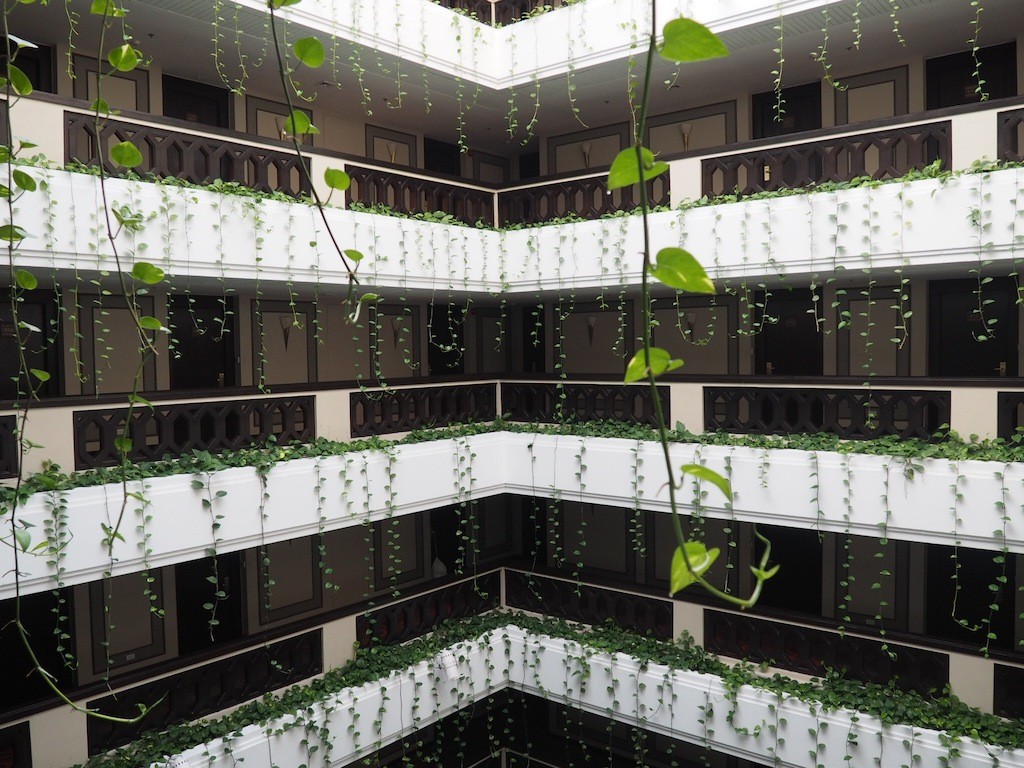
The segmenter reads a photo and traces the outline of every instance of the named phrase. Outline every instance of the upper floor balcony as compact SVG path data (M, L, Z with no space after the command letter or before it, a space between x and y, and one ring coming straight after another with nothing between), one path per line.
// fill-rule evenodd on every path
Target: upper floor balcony
M683 245L705 262L714 277L728 284L751 280L805 278L818 272L870 268L923 271L976 260L983 249L987 263L1012 260L1017 247L1019 169L995 170L949 177L917 172L937 161L945 168L968 169L981 157L1019 163L1024 151L1024 109L1013 99L833 129L668 157L671 171L651 184L652 203L679 207L652 214L655 247ZM346 169L354 180L345 202L365 207L356 211L327 208L327 220L337 241L366 254L361 277L370 286L515 293L540 289L607 288L639 281L638 265L626 255L639 252L641 230L637 216L608 217L633 211L638 201L635 189L606 193L603 170L558 176L548 180L498 185L441 177L313 148L306 155L315 184L328 166ZM185 276L308 284L345 282L344 269L327 246L325 225L308 205L222 194L215 185L206 189L115 179L108 183L114 201L137 211L143 220L138 232L120 234L122 248L162 252L161 265L173 280ZM212 131L183 130L183 123L128 113L106 123L98 142L86 109L56 98L22 99L11 114L49 156L94 164L98 147L128 139L138 145L145 159L141 171L201 184L226 180L260 191L302 195L307 178L283 143ZM86 223L100 214L97 177L41 168L30 172L46 182L20 206L19 221L29 235L20 247L20 262L31 268L102 271L111 268L109 243L92 235ZM499 229L449 225L459 221L501 225ZM813 192L796 196L761 194L789 189ZM520 227L569 218L571 223ZM220 243L212 260L206 243ZM363 210L399 213L383 217Z

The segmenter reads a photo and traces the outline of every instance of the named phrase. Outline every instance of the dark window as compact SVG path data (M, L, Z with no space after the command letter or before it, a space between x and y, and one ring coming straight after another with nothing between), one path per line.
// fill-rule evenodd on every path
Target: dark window
M424 170L439 173L455 176L461 176L462 160L461 148L455 144L428 138L424 138Z
M758 139L817 129L821 127L821 83L816 82L782 89L782 113L778 115L777 94L773 91L756 94L752 96L753 139Z
M164 74L162 83L163 91L163 112L164 116L226 129L231 127L230 111L231 93L225 89L170 76Z
M926 60L926 106L929 110L977 102L981 101L975 69L975 58L970 50ZM994 99L1014 96L1017 92L1016 43L1009 43L983 48L977 54L981 76L985 82L982 87L990 99Z
M989 631L996 636L990 641L993 648L1014 649L1014 599L1016 594L1014 560L1011 554L1005 556L1005 563L996 562L1004 556L1001 552L935 545L928 545L927 565L925 632L930 637L970 644L974 649L984 645ZM1006 583L1000 580L1005 569Z

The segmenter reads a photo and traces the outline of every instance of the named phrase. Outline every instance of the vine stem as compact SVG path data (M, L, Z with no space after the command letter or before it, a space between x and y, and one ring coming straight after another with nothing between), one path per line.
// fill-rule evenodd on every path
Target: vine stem
M695 582L711 594L743 609L754 606L760 596L764 580L758 577L749 597L744 599L720 590L695 571L686 549L686 536L682 524L682 515L679 511L665 415L657 387L656 374L649 363L649 351L653 346L653 313L649 273L652 266L649 218L649 198L643 153L643 140L649 104L649 96L653 65L657 51L657 25L656 2L651 2L651 25L639 114L634 129L634 146L639 177L640 202L644 248L641 281L642 325L642 341L647 383L651 393L660 447L668 477L669 502L675 536L687 570ZM764 571L770 559L771 545L768 539L758 532L755 525L754 534L765 546L759 568Z
M352 297L355 285L359 283L354 269L345 256L327 219L325 205L312 179L297 133L293 132L290 136L296 156L299 161L299 171L308 185L310 193L318 210L332 244L342 262L349 279L349 300ZM278 64L278 71L289 115L295 114L291 91L288 81L289 77L285 65L277 29L277 18L274 0L267 0L267 6L269 11L271 35ZM291 128L295 128L294 121Z

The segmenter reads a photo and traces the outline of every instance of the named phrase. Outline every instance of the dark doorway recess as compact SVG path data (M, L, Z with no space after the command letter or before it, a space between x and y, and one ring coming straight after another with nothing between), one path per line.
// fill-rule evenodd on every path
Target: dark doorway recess
M777 94L773 91L755 94L752 99L753 138L758 139L783 135L821 128L821 86L819 82L782 89L783 113L780 120L776 120Z
M771 541L772 555L769 567L777 563L783 564L775 576L765 584L759 603L761 607L820 616L822 605L822 568L823 564L822 545L817 531L773 526L759 526L760 532ZM754 553L754 562L760 562L764 545L755 538Z
M518 161L518 166L519 180L526 180L535 178L540 176L540 156L539 152L532 152L519 156Z
M74 624L69 591L61 588L56 594L49 592L21 595L21 620L29 636L35 640L33 649L39 659L40 665L54 675L56 684L66 691L74 684L74 672L57 648L55 630L58 626L57 617L62 616L60 631L69 635ZM0 714L37 702L54 698L52 691L33 670L34 666L28 657L13 622L15 615L15 600L0 601L0 653L5 662L0 666ZM68 635L60 641L68 652L74 652L74 640Z
M455 176L461 176L462 154L459 145L424 137L424 170L439 173Z
M169 361L171 390L206 389L237 386L238 381L238 363L235 301L221 297L174 295L169 300L169 322L175 342Z
M980 102L981 98L975 73L975 58L971 50L926 60L926 106L928 110ZM1017 92L1016 42L1002 44L980 49L977 54L981 77L985 81L982 87L989 99L995 99L1015 96Z
M813 297L809 289L779 290L769 294L758 292L755 296L755 326L758 330L755 340L755 372L759 374L789 376L820 376L823 370L823 341L815 320Z
M528 308L524 307L522 319L521 334L523 349L523 373L543 373L545 369L545 341L546 337L544 308L542 304Z
M464 372L464 323L467 312L466 308L453 305L435 305L431 306L429 321L428 368L430 375L459 374Z
M163 115L169 117L225 129L231 128L231 95L228 90L167 75L162 78L163 98Z
M929 375L941 377L1014 377L1018 375L1018 324L1017 291L1012 278L967 279L931 281L929 289Z
M996 636L990 640L992 647L1010 650L1015 648L1014 627L1014 597L1017 592L1015 576L1015 558L1010 555L1005 556L1005 564L996 562L1000 553L996 552L936 545L929 545L927 559L925 633L928 637L967 643L976 649L985 643L986 635L990 632ZM1005 567L1006 583L1000 582ZM991 605L999 606L993 611ZM997 593L992 587L999 587Z
M53 292L36 291L23 293L17 309L17 320L13 317L9 297L0 297L0 400L15 400L26 395L32 386L39 386L38 393L43 397L60 395L60 379L61 345L58 335L58 307ZM23 348L27 368L45 371L50 374L50 380L41 384L35 377L30 381L22 374L19 380L20 362L19 347Z
M245 614L243 563L243 552L234 552L178 564L175 569L176 600L179 655L186 655L203 651L216 645L241 638L245 632L244 618ZM216 594L218 588L225 595L218 600ZM215 577L218 584L212 583Z

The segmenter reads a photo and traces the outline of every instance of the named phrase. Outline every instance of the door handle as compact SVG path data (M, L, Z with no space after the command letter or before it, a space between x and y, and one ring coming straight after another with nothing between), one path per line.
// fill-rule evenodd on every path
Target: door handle
M773 375L774 371L774 367L772 362L766 362L766 375Z
M998 373L999 377L1006 377L1007 373L1007 363L1002 360L994 370Z

